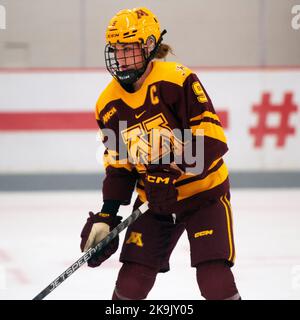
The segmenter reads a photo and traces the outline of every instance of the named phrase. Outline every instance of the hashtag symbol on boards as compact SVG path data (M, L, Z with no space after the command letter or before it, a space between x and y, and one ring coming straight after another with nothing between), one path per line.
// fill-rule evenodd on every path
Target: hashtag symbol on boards
M293 101L293 93L289 92L285 94L283 100L281 104L272 104L270 101L270 93L263 93L262 99L261 103L253 106L252 108L253 112L256 112L258 116L258 122L256 127L249 128L250 134L254 136L255 140L255 147L261 147L263 144L263 140L266 136L271 135L275 136L277 138L276 147L284 147L286 140L289 135L295 135L295 128L289 125L289 119L291 114L297 111L297 105ZM274 113L278 114L280 118L279 123L275 126L267 126L267 117Z

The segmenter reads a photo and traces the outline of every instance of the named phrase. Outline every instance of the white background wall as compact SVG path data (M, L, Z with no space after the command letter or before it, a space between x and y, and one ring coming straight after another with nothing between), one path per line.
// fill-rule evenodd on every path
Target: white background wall
M158 17L162 27L169 31L165 37L165 42L173 46L176 55L176 59L190 66L208 65L213 66L236 66L245 65L249 66L276 65L300 65L300 30L294 30L291 25L293 15L291 11L294 5L299 4L299 0L189 0L182 1L166 0L113 0L0 0L0 4L5 6L7 15L7 30L0 30L0 67L87 67L104 66L103 53L104 49L105 31L109 21L120 9L144 6L149 7Z
M228 126L225 130L230 150L226 158L231 169L244 171L251 170L300 170L300 164L300 70L276 69L263 70L253 69L245 69L202 70L196 69L197 74L208 92L217 111L226 111L228 115ZM71 172L94 172L102 170L102 156L103 148L97 138L96 125L95 129L85 130L0 131L0 173ZM60 112L64 111L69 112L85 111L93 113L96 100L110 79L106 72L75 72L0 72L0 120L2 112ZM291 113L288 120L289 126L294 128L295 134L287 136L284 146L277 147L277 137L270 135L264 138L262 146L255 148L255 140L249 129L257 125L258 115L252 109L254 105L261 103L262 93L271 93L270 102L279 105L283 102L284 95L290 92L293 96L293 101L297 108L296 112ZM280 114L273 113L266 118L268 126L278 127L280 120Z

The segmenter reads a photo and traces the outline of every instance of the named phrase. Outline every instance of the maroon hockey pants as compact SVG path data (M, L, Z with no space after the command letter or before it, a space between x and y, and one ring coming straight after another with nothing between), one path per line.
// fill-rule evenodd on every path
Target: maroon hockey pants
M212 300L232 299L237 300L240 298L235 283L233 275L227 261L223 260L215 260L211 261L203 262L196 266L196 270L197 280L201 294L205 299ZM123 264L120 270L112 298L114 300L136 300L145 299L155 283L157 272L158 271L140 264L127 262ZM178 292L180 292L180 288L178 288Z

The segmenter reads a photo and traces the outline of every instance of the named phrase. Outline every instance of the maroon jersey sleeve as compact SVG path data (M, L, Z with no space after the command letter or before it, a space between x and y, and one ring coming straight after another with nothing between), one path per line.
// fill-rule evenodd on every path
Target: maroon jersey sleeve
M117 140L115 145L110 143L109 142L105 134L105 127L103 123L99 120L96 120L102 133L102 140L106 148L104 154L104 163L106 175L103 184L102 193L103 191L103 200L119 200L122 205L127 205L130 203L132 195L137 179L137 174L135 168L125 159L121 159L119 155L118 145L118 138ZM116 136L118 137L118 132L115 132ZM112 128L106 128L107 130Z
M184 128L189 128L192 132L192 143L194 148L196 136L198 135L204 136L204 159L203 174L217 161L226 153L228 149L225 135L218 116L215 111L212 103L206 91L197 76L192 73L186 79L183 85L182 96L181 94L179 111L183 120L183 124ZM187 170L188 165L185 165L185 169Z

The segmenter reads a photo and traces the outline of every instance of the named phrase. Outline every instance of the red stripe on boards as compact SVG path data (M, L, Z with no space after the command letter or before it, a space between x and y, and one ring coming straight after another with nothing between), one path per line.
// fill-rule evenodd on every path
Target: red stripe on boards
M98 127L96 122L94 112L0 112L0 131L37 131L74 130L97 130ZM224 129L228 128L228 111L219 111L218 113L222 125Z
M97 125L94 114L93 112L14 112L10 113L4 112L0 114L0 131L28 131L43 130L47 131L56 130L92 130L97 129Z

